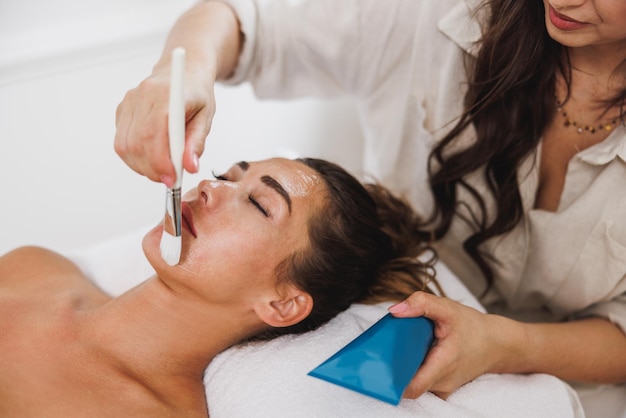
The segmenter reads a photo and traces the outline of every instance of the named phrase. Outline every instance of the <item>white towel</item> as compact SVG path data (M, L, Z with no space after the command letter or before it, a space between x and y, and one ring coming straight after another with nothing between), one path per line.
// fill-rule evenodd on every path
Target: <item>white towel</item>
M544 374L522 375L485 375L463 386L445 401L428 392L416 400L403 399L397 407L307 375L307 373L358 335L386 313L386 305L353 305L350 309L316 331L297 336L284 336L268 342L254 343L232 348L219 355L208 368L205 377L210 418L260 417L318 417L322 418L341 417L413 417L455 417L533 418L584 417L574 390L558 379Z

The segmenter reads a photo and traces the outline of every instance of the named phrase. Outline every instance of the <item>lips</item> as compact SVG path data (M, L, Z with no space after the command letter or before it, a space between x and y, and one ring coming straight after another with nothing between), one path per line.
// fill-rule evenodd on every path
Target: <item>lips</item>
M576 20L569 17L558 12L551 6L549 6L549 14L550 22L558 29L566 31L578 29L583 27L587 25L587 24Z
M197 238L197 234L193 222L193 217L191 209L187 203L183 202L181 206L182 224L183 229L185 229L195 237L193 238Z

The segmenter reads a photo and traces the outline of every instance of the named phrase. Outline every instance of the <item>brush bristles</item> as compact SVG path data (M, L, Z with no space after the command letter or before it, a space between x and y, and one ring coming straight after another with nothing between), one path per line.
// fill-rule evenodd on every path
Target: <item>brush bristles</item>
M171 266L178 264L180 259L182 242L182 237L180 236L176 237L164 231L161 238L160 247L160 251L161 255L165 262Z

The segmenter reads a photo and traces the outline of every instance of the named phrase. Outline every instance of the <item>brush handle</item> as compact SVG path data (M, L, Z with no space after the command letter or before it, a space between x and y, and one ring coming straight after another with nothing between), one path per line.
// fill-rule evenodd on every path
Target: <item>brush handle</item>
M183 155L185 144L185 111L184 88L185 52L185 48L177 47L172 53L170 89L169 108L168 125L170 156L176 171L176 177L174 189L180 188L182 183L182 175Z

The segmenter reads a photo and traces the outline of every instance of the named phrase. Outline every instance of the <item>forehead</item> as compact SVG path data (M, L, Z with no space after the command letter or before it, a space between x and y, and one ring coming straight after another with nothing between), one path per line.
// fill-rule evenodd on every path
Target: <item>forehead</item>
M298 198L310 196L313 192L317 192L325 189L324 183L319 173L301 162L282 158L274 158L272 159L249 163L247 170L252 174L257 175L268 175L273 177L285 190L292 198Z

